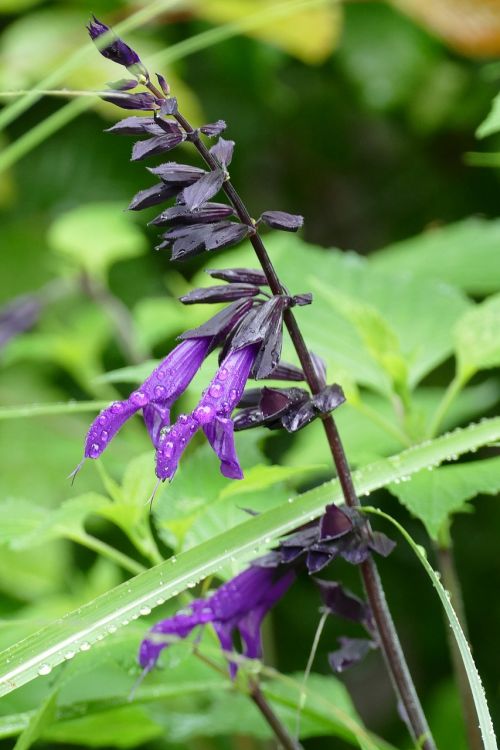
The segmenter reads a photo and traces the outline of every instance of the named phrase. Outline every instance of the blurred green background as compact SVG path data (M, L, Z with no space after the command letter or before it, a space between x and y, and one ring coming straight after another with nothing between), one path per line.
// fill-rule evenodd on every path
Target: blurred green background
M226 119L226 135L237 143L230 174L255 216L267 208L304 214L303 239L316 245L367 254L429 229L472 216L493 219L498 216L498 169L472 167L466 154L486 150L474 133L488 112L500 80L500 3L468 0L320 3L289 16L256 24L253 30L211 42L210 32L280 4L264 0L203 0L176 3L125 36L147 62L156 58L188 116L198 123ZM145 215L130 217L122 213L134 193L150 184L142 165L130 164L130 139L101 134L120 114L110 105L87 99L68 105L66 125L57 129L65 98L45 96L7 125L1 136L0 174L1 248L0 302L43 289L44 309L38 327L9 343L0 354L0 405L90 399L109 400L117 387L102 379L102 373L165 354L178 332L202 319L204 311L178 310L172 296L184 290L201 263L170 267L168 257L150 252L156 233L147 228ZM462 750L464 744L441 614L432 591L403 544L380 568L415 678L441 747ZM115 25L142 5L104 0L86 1L0 0L0 90L13 91L35 87L86 42L85 24L91 12ZM20 553L0 546L0 616L30 617L41 624L116 584L121 576L113 566L96 569L93 553L59 541ZM0 421L2 498L23 498L51 508L77 493L64 480L79 459L89 414ZM498 500L486 496L476 504L474 515L460 515L454 525L457 557L476 660L497 719L500 715L498 627L499 615ZM274 615L274 657L284 671L299 671L305 666L318 618L316 593L302 580ZM401 747L407 747L380 658L373 656L345 677L366 724ZM121 75L112 64L89 52L50 88L97 89ZM104 461L111 475L120 476L128 460L148 447L139 424L130 427ZM424 539L422 528L385 493L380 502L401 518L417 539ZM326 655L341 626L330 624L319 648L316 669L327 673ZM88 466L78 479L78 493L99 487L98 473ZM134 326L133 347L114 332L117 314ZM175 45L207 33L206 47L188 55ZM218 739L188 741L189 747L255 747ZM453 373L448 361L433 374L432 385L446 385ZM341 740L308 739L307 748L344 747ZM126 541L107 529L98 528L110 542L126 548ZM356 589L356 571L342 569L342 578ZM174 48L179 59L165 65L159 58ZM498 143L494 135L486 144L493 153ZM164 748L161 739L141 747ZM70 219L63 215L89 203ZM173 158L192 158L187 149ZM10 106L19 96L0 99Z

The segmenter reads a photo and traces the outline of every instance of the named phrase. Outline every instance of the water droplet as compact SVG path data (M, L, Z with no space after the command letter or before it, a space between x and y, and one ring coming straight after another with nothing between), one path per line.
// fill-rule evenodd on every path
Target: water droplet
M217 378L218 380L222 381L222 382L226 380L228 373L228 372L226 368L222 368L218 371Z
M131 394L130 399L135 405L140 406L147 404L148 400L146 395L144 392L140 391L136 391Z
M234 404L236 401L238 397L238 393L236 389L231 389L229 393L229 397L230 403Z
M117 414L123 411L123 404L119 402L114 402L111 407L111 411L116 414Z
M100 435L101 439L105 442L107 441L109 437L109 433L105 430L103 430Z
M167 441L164 446L162 450L162 452L166 458L170 458L172 456L174 449L174 443L171 441Z
M68 651L64 653L64 659L69 661L70 660L75 656L75 652L73 651Z
M90 448L89 453L89 454L91 458L95 458L99 456L101 451L100 446L99 444L95 443L93 443Z
M293 497L289 497L291 498L288 498L288 503L290 503L290 504L294 502L294 498Z
M143 606L139 611L140 615L142 616L146 616L150 614L151 612L151 611L150 607L146 606Z
M129 624L129 620L126 619L122 621L122 626L127 626Z
M199 405L193 413L194 418L198 421L199 424L205 424L209 422L213 417L214 411L212 407L208 405Z
M192 581L188 583L187 586L190 589L194 588L196 584L196 583Z
M217 398L221 395L222 391L223 390L221 385L217 383L215 383L210 386L209 391L210 396Z
M165 599L160 597L156 600L156 604L159 606L161 606L163 603L164 605Z
M177 561L177 560L176 556L172 556L170 559L169 557L171 564L175 564Z
M159 399L164 397L166 393L166 389L165 387L161 385L157 385L154 389L154 396Z
M103 426L107 424L108 420L107 416L103 415L101 415L98 419L98 423Z
M271 537L267 536L264 540L265 544L269 544L271 541Z
M85 641L80 644L79 649L82 652L89 651L91 647L91 645L89 642Z
M229 402L224 400L224 401L221 402L219 411L223 414L227 413L230 409L230 407Z
M109 625L107 629L110 634L112 634L116 632L117 631L117 627L114 625Z
M186 424L188 421L188 416L185 414L180 414L178 418L178 422L181 424Z
M38 675L41 676L46 676L50 674L52 670L52 667L48 664L42 664L38 670Z

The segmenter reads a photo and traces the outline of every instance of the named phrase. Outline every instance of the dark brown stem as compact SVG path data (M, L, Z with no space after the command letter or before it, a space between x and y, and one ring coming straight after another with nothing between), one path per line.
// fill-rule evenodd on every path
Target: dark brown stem
M447 629L450 650L455 678L459 693L465 722L469 746L470 750L482 750L483 743L478 722L478 718L473 696L467 674L457 643L450 630ZM457 574L452 547L438 544L435 548L443 585L450 595L450 599L466 637L469 641L465 609L464 607L460 582Z
M435 750L435 745L411 677L387 603L375 562L370 558L360 567L366 593L377 626L380 645L394 688L406 715L408 728L413 739L424 750ZM360 506L343 446L335 421L330 414L322 418L323 425L345 501L348 506L356 508ZM284 312L284 321L312 393L316 393L322 388L310 354L291 308ZM259 234L254 230L249 238L268 281L272 294L282 294L283 287ZM207 165L213 170L221 167L202 141L200 135L179 112L173 116L186 133ZM241 198L228 177L223 185L223 190L233 206L240 221L255 230L255 223Z
M250 691L249 695L271 728L281 745L286 750L302 750L302 746L299 741L292 737L284 726L279 718L275 713L260 689L259 685L255 680L250 680Z

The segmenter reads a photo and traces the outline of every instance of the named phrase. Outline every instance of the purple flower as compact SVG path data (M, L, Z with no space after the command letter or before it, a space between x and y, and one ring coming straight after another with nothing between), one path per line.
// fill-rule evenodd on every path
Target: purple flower
M136 391L131 394L128 399L114 402L99 414L90 427L85 444L85 457L94 459L100 456L111 440L122 426L133 414L142 409L144 420L154 446L157 447L159 434L163 427L169 424L170 408L175 400L183 393L201 365L213 342L213 336L184 340L169 354Z
M150 631L154 636L142 641L139 652L139 664L147 673L155 666L162 650L168 646L170 640L185 638L197 627L211 622L217 634L222 648L226 652L233 652L233 634L238 630L243 646L243 654L249 658L260 658L262 654L260 627L266 614L286 592L295 580L294 570L275 569L252 566L220 587L216 592L206 599L195 599L187 609L157 623ZM233 679L238 668L234 662L230 662L229 671Z
M160 480L170 479L174 476L181 456L186 446L200 426L221 462L220 472L228 478L237 479L243 478L243 473L239 463L234 442L234 426L230 416L240 399L258 351L258 345L250 345L229 354L223 361L215 377L210 384L199 403L190 415L181 414L172 428L165 426L161 431L158 441L156 459L156 475Z
M132 68L132 74L138 73L148 79L148 74L136 52L132 49L121 39L112 32L109 27L93 16L93 20L88 24L87 29L92 40L95 41L104 34L107 34L108 43L101 48L98 43L98 49L103 56L118 64L122 65L128 69Z

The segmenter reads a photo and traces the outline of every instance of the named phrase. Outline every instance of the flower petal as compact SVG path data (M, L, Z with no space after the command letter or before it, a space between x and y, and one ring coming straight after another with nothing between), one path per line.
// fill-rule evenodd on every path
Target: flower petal
M210 444L221 462L220 470L223 475L231 479L243 479L243 472L239 463L234 440L234 426L231 418L217 417L213 421L202 427Z
M194 210L198 208L218 193L225 179L225 173L221 168L207 173L192 185L184 189L182 195L185 203L189 210Z
M304 218L300 215L294 215L286 212L278 211L266 211L261 215L260 219L270 227L281 230L295 232L303 226Z
M176 131L155 136L146 140L136 142L133 147L131 160L136 161L160 154L173 149L185 139L185 136L178 127Z
M140 191L133 197L128 207L129 210L141 210L163 202L176 195L179 188L175 186L167 185L161 183L157 183L151 187Z

